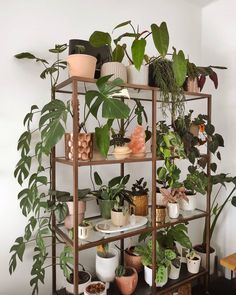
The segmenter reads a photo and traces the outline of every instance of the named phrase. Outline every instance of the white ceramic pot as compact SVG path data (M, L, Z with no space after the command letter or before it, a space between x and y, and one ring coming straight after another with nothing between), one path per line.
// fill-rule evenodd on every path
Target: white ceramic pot
M119 227L127 225L129 221L129 213L128 211L124 213L124 212L120 211L122 212L117 212L113 210L111 210L111 219L112 223L116 226L121 226Z
M152 286L152 269L146 266L144 266L144 278L146 283L150 286ZM156 283L156 287L162 287L167 283L168 279L168 268L166 268L166 280L164 282L160 283Z
M84 292L86 287L88 286L86 285L89 285L91 281L91 274L87 272L83 271L80 271L80 273L84 273L83 272L88 274L89 276L88 282L87 280L86 282L81 284L80 282L79 284L79 294L83 293ZM68 293L70 294L74 294L74 284L70 283L67 279L65 285L65 286Z
M173 279L174 280L179 278L181 268L181 264L180 263L180 267L175 267L171 262L170 268L169 277L168 275L169 279Z
M170 218L174 219L179 217L179 204L177 203L168 203L167 206L168 210L168 214Z
M112 81L117 78L123 79L124 83L127 83L127 73L126 66L123 64L119 62L106 62L108 63L104 63L101 68L101 76L114 75L108 80Z
M211 276L214 272L215 262L216 253L216 250L214 249L215 250L211 253L210 254L210 274ZM201 258L201 263L202 267L206 268L206 253L200 252L195 249L195 251Z
M96 275L101 281L106 282L111 282L114 280L115 276L115 270L119 263L119 254L117 250L115 249L110 249L109 251L110 255L106 258L105 258L101 256L97 253L96 256Z
M186 256L187 262L187 266L188 272L195 274L199 272L201 262L201 258L200 255L196 254L195 257L195 259L190 259L188 255Z
M127 67L127 71L128 83L131 84L144 85L148 85L148 65L141 65L141 67L139 71L136 69L134 65L130 65L128 66Z
M84 78L94 78L96 66L97 59L93 56L88 55L84 54L72 54L67 57L67 62L69 74L70 77L75 76L83 77Z
M78 235L80 239L86 239L89 235L91 229L91 225L87 226L79 226L78 229Z
M192 211L196 209L196 194L192 195L187 195L188 201L189 202L185 201L187 200L181 199L179 205L180 203L180 209L187 211Z
M90 285L94 285L93 286L97 284L101 284L104 288L104 291L98 292L97 293L96 291L96 295L105 295L107 294L106 290L106 286L103 282L99 281L94 281L92 282L86 286L86 288L84 292L84 295L93 295L95 294L94 292L92 293L87 290L88 289Z

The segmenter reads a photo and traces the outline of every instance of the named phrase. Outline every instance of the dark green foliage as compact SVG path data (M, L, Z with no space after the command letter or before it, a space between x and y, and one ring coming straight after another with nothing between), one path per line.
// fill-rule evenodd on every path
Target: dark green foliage
M145 179L143 178L139 178L141 179L135 181L137 182L133 184L131 190L132 190L132 194L135 196L146 195L148 194L149 190L147 186L147 182L143 180Z

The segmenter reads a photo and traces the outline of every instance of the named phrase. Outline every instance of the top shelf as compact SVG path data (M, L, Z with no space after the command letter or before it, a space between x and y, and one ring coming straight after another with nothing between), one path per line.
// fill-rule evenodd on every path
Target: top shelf
M78 84L78 94L82 94L83 95L89 90L96 90L96 79L92 79L80 77L73 76L62 82L56 86L56 92L63 93L72 94L72 86L73 82L77 82ZM160 88L143 85L129 84L125 83L120 87L126 88L128 89L130 97L131 98L139 99L145 101L151 101L152 99L152 93L153 91L160 92ZM201 93L184 92L185 96L185 101L190 101L209 98L212 95ZM162 102L162 101L158 99L158 95L157 97L157 102Z

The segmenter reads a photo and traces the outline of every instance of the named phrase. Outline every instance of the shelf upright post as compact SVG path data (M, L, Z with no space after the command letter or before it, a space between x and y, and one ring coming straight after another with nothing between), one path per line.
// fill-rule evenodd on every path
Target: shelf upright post
M52 213L52 293L53 295L56 294L56 231L55 233L56 220L54 210ZM56 175L55 158L56 154L55 147L52 149L51 158L50 156L51 168L50 170L52 185L51 187L53 191L54 190L56 189ZM52 200L54 201L55 200L55 196L52 196Z
M77 81L73 79L72 84L72 97L73 119L73 206L73 235L74 233L73 240L73 247L74 265L74 269L73 267L74 273L73 277L74 281L74 295L78 295L78 265L79 261L78 246L78 138L79 116L79 109L78 92L78 88Z
M157 231L156 224L156 163L157 159L156 152L156 136L157 108L157 90L152 90L152 204L151 208L152 224L152 244L153 248L152 259L152 295L156 294L156 285L155 280L156 274L155 276L156 270L156 229Z
M210 221L211 215L210 217L211 201L211 170L210 166L211 162L211 154L209 148L209 142L208 140L207 147L207 168L208 184L207 193L206 208L207 214L206 221L206 267L208 271L206 277L205 284L206 294L208 294L209 285L210 273ZM212 96L208 94L207 99L207 109L208 121L209 125L211 123L212 105Z

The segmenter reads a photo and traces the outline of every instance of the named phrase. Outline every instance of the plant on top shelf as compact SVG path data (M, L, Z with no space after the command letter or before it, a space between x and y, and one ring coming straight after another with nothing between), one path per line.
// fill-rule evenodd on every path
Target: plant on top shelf
M112 218L111 217L111 211L114 206L114 205L116 201L116 206L117 208L119 204L118 199L119 201L119 195L125 194L126 196L126 192L125 187L129 180L130 176L131 175L127 175L123 177L121 176L115 177L110 180L107 185L103 183L102 179L101 178L97 172L95 172L94 175L94 179L97 186L99 186L99 189L92 192L92 193L97 199L100 207L101 213L103 218L108 219Z
M167 26L165 22L162 22L159 27L157 24L152 24L151 27L153 41L159 55L151 59L152 61L150 65L151 66L150 75L151 80L153 80L154 85L160 88L160 98L162 101L162 112L166 117L166 109L169 109L173 118L176 118L176 114L183 115L184 111L184 100L185 98L182 87L186 77L187 69L187 61L185 58L184 52L181 49L178 53L173 46L173 53L171 54L168 53L169 43L169 35ZM171 56L172 60L166 58L167 54Z

